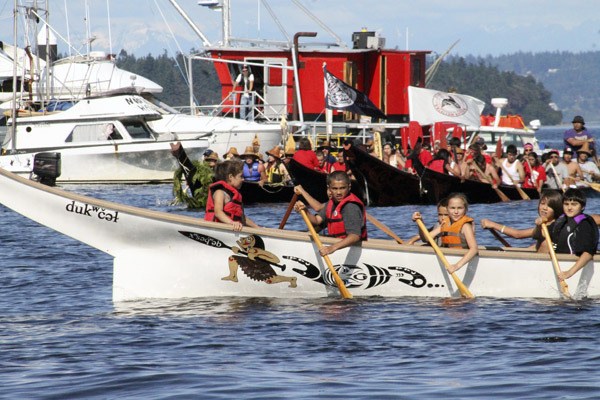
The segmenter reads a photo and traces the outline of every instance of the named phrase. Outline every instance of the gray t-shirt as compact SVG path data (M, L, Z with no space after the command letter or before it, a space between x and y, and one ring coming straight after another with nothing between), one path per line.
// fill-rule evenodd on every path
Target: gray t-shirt
M363 220L362 212L360 206L354 203L347 203L342 209L342 217L347 234L355 234L360 237L361 235ZM319 210L319 214L326 222L326 216L327 206Z

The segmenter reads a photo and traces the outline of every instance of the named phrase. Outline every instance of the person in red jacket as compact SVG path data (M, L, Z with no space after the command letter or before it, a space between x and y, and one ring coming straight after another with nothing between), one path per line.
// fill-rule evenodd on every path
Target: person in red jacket
M326 206L321 209L317 214L307 213L309 219L312 225L318 226L326 222L329 236L340 238L340 240L329 246L324 246L319 249L319 253L323 256L331 254L340 249L357 244L364 240L367 240L366 217L366 212L365 207L361 200L350 192L351 185L351 181L348 175L342 171L333 171L327 178L328 191L331 193L331 197ZM295 205L295 210L299 211L307 207L299 200Z
M216 182L210 185L208 195L205 215L204 219L208 221L213 221L220 222L232 225L234 231L240 231L243 226L258 227L250 218L245 216L243 206L242 197L239 191L243 182L243 162L234 160L228 160L217 165L215 172L215 178Z
M312 149L312 146L309 139L306 137L302 137L299 141L298 148L293 157L293 159L308 168L315 170L320 170L319 162L315 153Z

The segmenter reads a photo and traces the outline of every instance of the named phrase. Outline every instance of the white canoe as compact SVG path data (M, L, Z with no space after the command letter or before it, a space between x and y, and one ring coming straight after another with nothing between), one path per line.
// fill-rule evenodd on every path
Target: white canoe
M206 222L197 218L142 209L87 197L45 186L0 169L0 203L37 222L114 256L113 301L120 301L144 298L180 298L214 296L307 297L340 296L336 286L308 233L277 230L244 228L243 232L233 232L224 224ZM338 251L330 257L353 296L378 296L395 297L404 296L459 297L456 286L430 247L399 245L392 241L373 239L359 246ZM475 296L538 298L560 298L560 290L549 256L523 250L504 251L481 248L479 255L456 273ZM595 260L567 281L574 298L600 296L600 278L595 273ZM234 254L232 248L239 248L252 234L264 242L264 251L255 246ZM230 260L238 262L237 282L222 279L230 274ZM455 261L463 254L463 250L445 250L450 262ZM575 256L562 255L558 258L565 267L573 264ZM251 256L267 252L273 264L259 261L260 257ZM333 239L323 238L325 245Z

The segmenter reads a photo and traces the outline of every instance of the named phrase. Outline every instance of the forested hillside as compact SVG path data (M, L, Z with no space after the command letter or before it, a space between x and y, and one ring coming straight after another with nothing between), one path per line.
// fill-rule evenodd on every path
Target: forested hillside
M172 106L189 106L189 92L187 80L187 60L180 54L175 58L168 56L166 52L156 58L151 55L139 58L122 50L117 59L117 66L121 68L140 75L152 80L163 87L163 93L158 96L163 102ZM196 60L193 64L194 97L199 105L216 104L220 103L220 85L213 64L209 62Z
M521 76L513 72L501 72L498 68L480 59L477 63L472 63L463 58L454 57L442 63L430 84L429 88L445 91L453 91L473 96L486 102L485 114L496 112L490 104L491 98L502 97L509 99L509 103L505 110L505 113L520 114L526 123L534 119L540 119L543 125L552 125L560 123L562 117L561 112L551 108L550 104L553 100L550 92L540 83L530 76Z
M546 87L552 94L553 100L563 112L563 121L570 122L574 115L583 115L588 123L600 123L600 75L600 51L576 53L558 52L542 52L538 53L522 52L494 57L489 56L485 58L468 57L467 61L473 63L485 62L498 67L501 71L513 71L521 76L529 75L534 77Z
M552 125L560 123L562 116L560 112L552 109L549 104L557 101L545 87L531 76L522 76L514 72L502 72L497 67L492 65L492 60L458 58L454 57L441 64L429 87L435 89L445 91L455 90L460 93L467 94L485 101L487 105L484 113L495 112L490 103L492 97L505 97L510 100L506 112L521 115L527 123L533 119L540 119L543 125ZM173 106L189 106L188 84L184 78L186 69L186 59L180 55L175 58L168 56L166 52L157 57L150 55L138 57L122 51L117 58L117 65L121 68L148 78L163 86L163 93L158 96L164 102ZM194 61L194 94L198 104L216 104L220 102L220 85L212 63L203 61Z

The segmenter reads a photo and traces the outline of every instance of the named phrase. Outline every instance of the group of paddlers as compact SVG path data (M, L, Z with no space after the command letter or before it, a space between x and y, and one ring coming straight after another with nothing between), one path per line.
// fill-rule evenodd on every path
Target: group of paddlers
M447 148L440 148L439 143L435 143L433 148L419 140L410 153L405 155L390 142L386 142L382 147L382 160L396 167L412 173L421 174L424 168L429 168L438 172L455 176L464 179L472 179L492 184L495 189L500 185L533 188L541 192L545 188L565 190L570 187L586 186L591 182L600 181L600 172L594 146L594 139L584 126L584 119L577 115L573 120L573 127L564 133L565 148L561 155L557 149L551 149L541 154L537 154L532 143L526 143L523 147L523 153L519 154L516 146L512 144L508 145L505 151L501 148L493 155L486 153L487 146L483 137L476 137L466 149L460 139L454 137L449 140Z
M313 198L300 186L295 187L295 192L305 200L294 203L294 210L304 213L309 205L314 211L307 214L309 223L326 231L328 235L340 239L329 245L320 247L319 251L322 256L329 255L342 248L359 244L367 239L367 211L361 200L350 192L352 179L344 164L343 155L331 164L329 168L323 169L330 161L330 147L328 143L322 145L314 152L308 139L302 138L295 152L284 152L278 147L265 152L269 158L266 162L261 162L257 152L250 147L238 157L231 150L224 155L225 161L217 163L214 159L214 183L210 185L204 220L230 224L238 232L243 226L258 227L244 212L242 196L239 191L244 180L267 181L274 175L281 175L281 183L289 179L284 160L291 156L299 162L314 169L320 169L328 174L327 181L328 202L321 204ZM600 215L585 215L586 197L582 191L572 186L561 192L571 175L562 177L562 182L553 189L543 189L546 168L539 169L539 174L534 173L541 162L533 151L533 147L526 143L521 162L514 146L507 146L506 156L495 161L482 152L481 143L473 143L465 153L457 144L450 142L450 149L438 149L436 156L421 156L427 149L423 146L413 151L414 157L408 161L425 164L430 168L444 168L446 172L462 176L486 173L488 179L495 183L502 181L493 165L497 165L504 175L510 175L510 183L516 185L529 183L541 192L538 208L539 216L531 228L517 229L486 219L481 219L481 226L515 238L532 238L536 241L533 247L540 252L548 252L550 244L556 253L577 254L577 261L567 270L560 272L559 279L567 279L588 264L597 250ZM434 238L437 246L451 248L463 248L468 250L457 262L447 267L451 274L466 264L477 255L478 250L473 219L467 216L468 206L467 197L461 193L455 193L438 203L438 222L426 233L422 232L406 243L410 245L427 236ZM545 164L553 164L550 168L555 175L561 168L557 168L558 151L552 150L546 153ZM578 153L593 156L586 144L592 143L593 139L579 144ZM563 153L564 167L569 171L569 147ZM386 144L383 151L384 159L393 160L394 151L385 150ZM454 166L449 154L462 155ZM412 215L413 220L421 220L421 214L417 211ZM545 237L543 228L547 228L549 235ZM204 160L210 162L211 158L209 154ZM403 168L414 168L405 164ZM368 142L365 150L370 151Z

